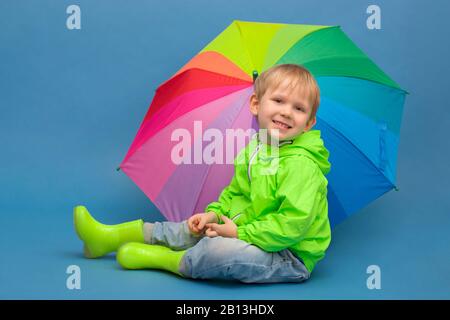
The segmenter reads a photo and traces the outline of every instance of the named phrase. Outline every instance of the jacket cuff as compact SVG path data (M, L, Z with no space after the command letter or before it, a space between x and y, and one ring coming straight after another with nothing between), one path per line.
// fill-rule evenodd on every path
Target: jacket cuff
M213 211L211 212L214 212L217 218L217 223L219 223L220 225L222 213Z
M204 211L206 212L204 213L213 212L216 216L218 224L221 220L222 212L221 214L220 210L215 210L209 209Z
M243 226L239 226L237 229L238 239L248 242L248 238L246 233L245 231L245 227Z

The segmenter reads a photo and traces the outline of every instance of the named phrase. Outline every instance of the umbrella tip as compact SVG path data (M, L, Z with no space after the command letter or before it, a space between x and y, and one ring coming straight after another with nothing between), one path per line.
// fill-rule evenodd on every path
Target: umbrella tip
M394 190L397 191L401 190L396 186L394 186Z
M121 169L119 165L116 169L116 171L121 171L119 170Z
M255 82L255 81L258 76L258 72L259 71L255 70L253 72L253 82Z

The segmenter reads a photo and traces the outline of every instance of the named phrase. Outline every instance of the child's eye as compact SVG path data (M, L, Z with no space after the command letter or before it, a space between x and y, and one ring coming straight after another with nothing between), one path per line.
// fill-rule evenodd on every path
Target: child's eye
M299 107L296 107L297 110L302 111L303 111L303 108Z
M279 99L274 99L275 102L280 103L282 101Z

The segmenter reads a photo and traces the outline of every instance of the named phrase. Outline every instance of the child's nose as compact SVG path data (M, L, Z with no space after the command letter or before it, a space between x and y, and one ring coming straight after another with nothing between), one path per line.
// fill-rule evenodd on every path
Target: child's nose
M292 111L290 106L286 106L280 111L280 115L284 118L290 119L291 117L291 113Z

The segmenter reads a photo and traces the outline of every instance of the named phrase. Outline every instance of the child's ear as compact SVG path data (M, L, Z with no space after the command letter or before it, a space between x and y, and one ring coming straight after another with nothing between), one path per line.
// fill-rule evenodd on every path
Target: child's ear
M316 117L313 118L308 121L306 128L305 126L305 128L304 132L309 131L316 123Z
M250 112L255 116L257 116L258 110L259 101L258 100L255 93L253 93L250 99Z

